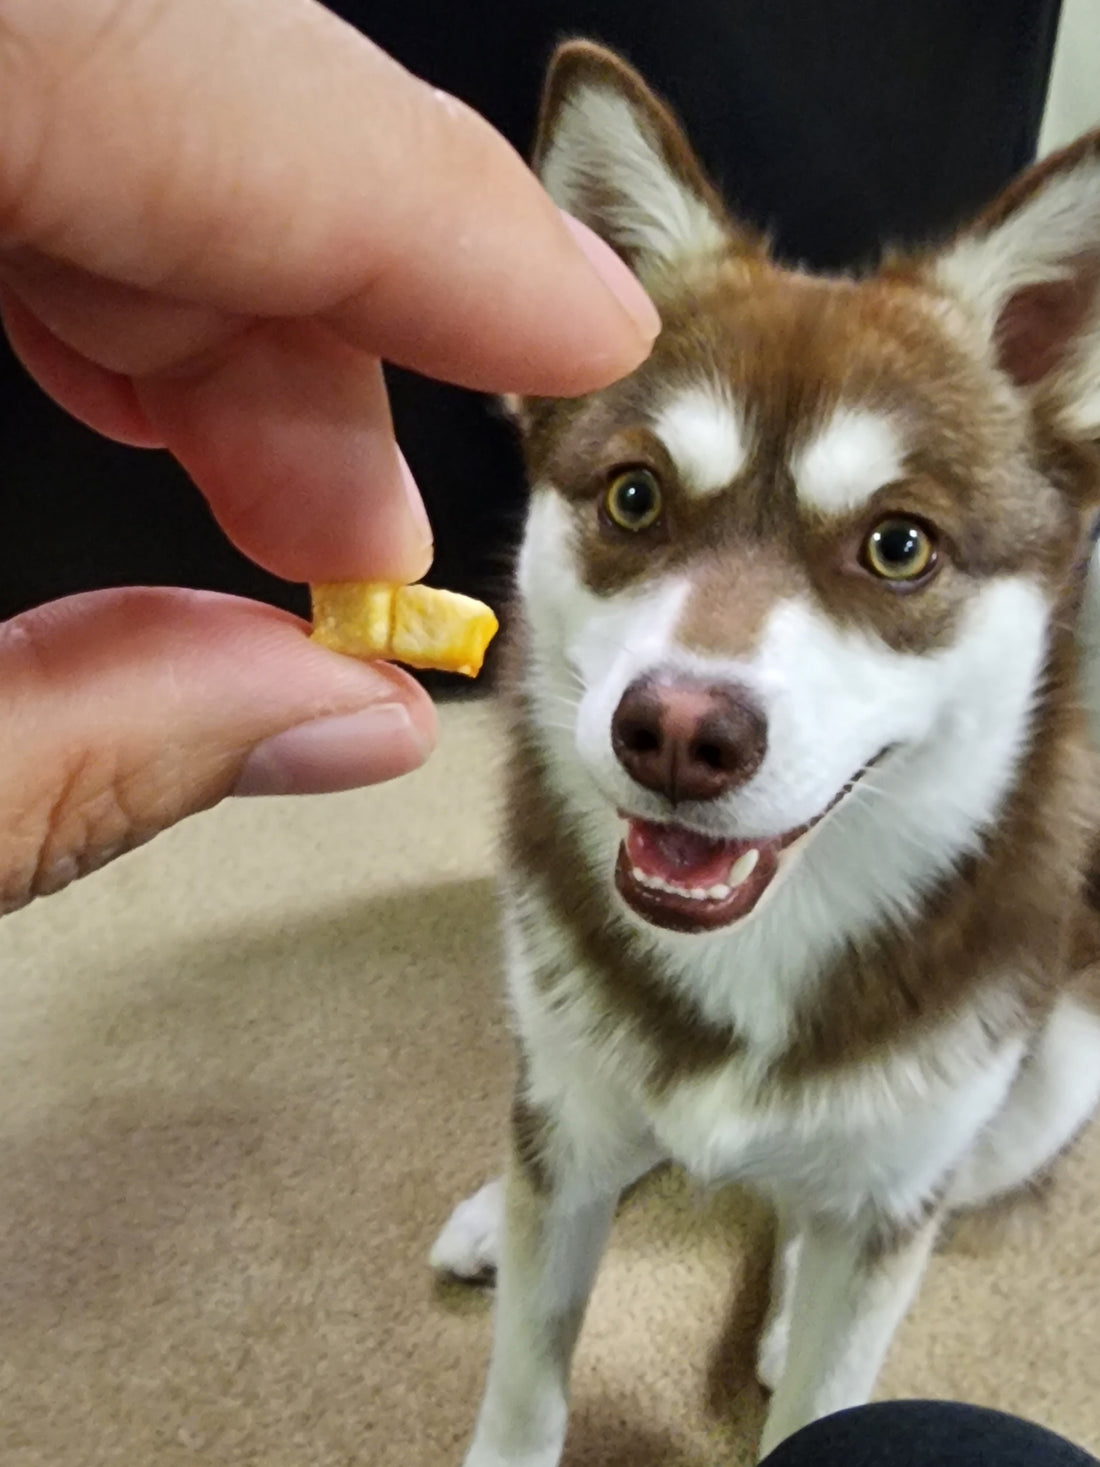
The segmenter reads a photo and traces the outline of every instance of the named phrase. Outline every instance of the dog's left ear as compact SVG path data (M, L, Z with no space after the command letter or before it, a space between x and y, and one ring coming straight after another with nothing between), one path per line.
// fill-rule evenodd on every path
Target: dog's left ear
M969 227L930 263L935 281L965 301L977 315L998 364L1017 386L1041 393L1060 427L1076 436L1100 440L1100 131L1088 135L1024 173Z
M549 62L532 164L554 201L594 230L621 255L647 285L663 270L736 247L751 248L749 232L731 221L718 194L706 176L673 113L626 62L605 48L583 40L561 44Z
M607 48L581 39L559 44L550 61L544 86L532 165L553 200L609 243L659 299L661 278L667 271L674 278L694 262L730 252L765 255L763 241L728 214L717 191L708 180L678 120L632 67ZM527 403L515 396L502 398L502 407L522 431L529 427Z

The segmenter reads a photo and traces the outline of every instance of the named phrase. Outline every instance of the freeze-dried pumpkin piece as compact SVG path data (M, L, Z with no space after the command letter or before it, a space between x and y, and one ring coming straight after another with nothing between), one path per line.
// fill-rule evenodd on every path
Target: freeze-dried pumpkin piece
M498 619L487 605L465 595L426 586L368 582L318 584L311 588L313 607L313 640L333 650L360 658L394 660L418 669L457 672L474 678L479 673L486 649L498 629Z

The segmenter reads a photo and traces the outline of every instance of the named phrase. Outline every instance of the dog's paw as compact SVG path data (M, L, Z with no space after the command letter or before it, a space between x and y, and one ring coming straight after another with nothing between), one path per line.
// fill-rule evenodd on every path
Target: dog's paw
M514 1444L509 1450L503 1450L500 1446L493 1444L493 1433L478 1431L465 1459L463 1467L558 1467L562 1454L565 1434L564 1427L559 1431L552 1431L544 1439L526 1443L522 1446L516 1445L516 1433L511 1433L507 1439Z
M525 1453L519 1456L511 1455L505 1456L495 1449L482 1447L475 1443L471 1448L464 1462L464 1467L558 1467L561 1456L561 1448L549 1448L539 1451Z
M504 1206L504 1190L502 1178L490 1182L457 1206L436 1240L430 1254L430 1265L434 1270L468 1280L482 1279L494 1273L496 1269ZM480 1467L476 1460L472 1467Z
M766 1324L759 1339L756 1358L756 1376L761 1385L769 1392L775 1392L783 1375L787 1358L790 1329L790 1318L784 1313L770 1319Z
M494 1358L486 1393L479 1412L474 1437L464 1462L464 1467L559 1467L567 1431L568 1404L557 1380L543 1377L543 1369L533 1356L527 1363L529 1368L512 1375L516 1357L509 1356L502 1370L500 1357Z

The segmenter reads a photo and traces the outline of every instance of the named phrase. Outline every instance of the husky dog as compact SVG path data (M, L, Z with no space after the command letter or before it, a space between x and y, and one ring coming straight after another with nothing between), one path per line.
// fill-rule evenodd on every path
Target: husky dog
M1073 1140L1100 1096L1098 783L1087 716L1100 617L1089 564L1100 486L1100 135L1092 135L1029 171L943 248L893 255L866 277L819 277L773 263L764 240L727 213L670 113L622 61L594 45L571 41L556 52L545 88L535 167L555 201L598 231L640 274L664 324L651 358L627 380L581 400L515 402L534 492L518 575L512 756L503 885L508 984L520 1056L507 1175L458 1208L434 1249L433 1263L463 1275L498 1269L494 1348L468 1467L556 1467L566 1432L569 1359L621 1190L668 1158L705 1182L740 1180L770 1198L779 1218L770 1307L759 1350L759 1377L773 1392L761 1453L818 1416L865 1400L925 1266L942 1216L1020 1187Z

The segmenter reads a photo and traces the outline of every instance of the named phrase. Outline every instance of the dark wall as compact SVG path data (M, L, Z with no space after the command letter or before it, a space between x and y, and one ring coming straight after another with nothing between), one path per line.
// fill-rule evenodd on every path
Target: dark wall
M866 260L883 240L911 241L944 232L997 190L1031 156L1038 134L1059 0L630 0L345 0L333 6L414 70L475 105L524 151L531 133L543 67L554 40L569 33L594 36L620 48L677 107L711 172L743 215L771 228L783 255L823 267ZM74 590L125 583L164 583L232 590L304 610L305 595L250 566L222 538L193 487L165 455L130 450L102 441L55 410L3 350L0 354L0 476L5 532L0 538L0 617ZM436 581L494 598L522 511L522 487L510 432L480 398L394 372L391 381L398 435L428 501L437 535Z

